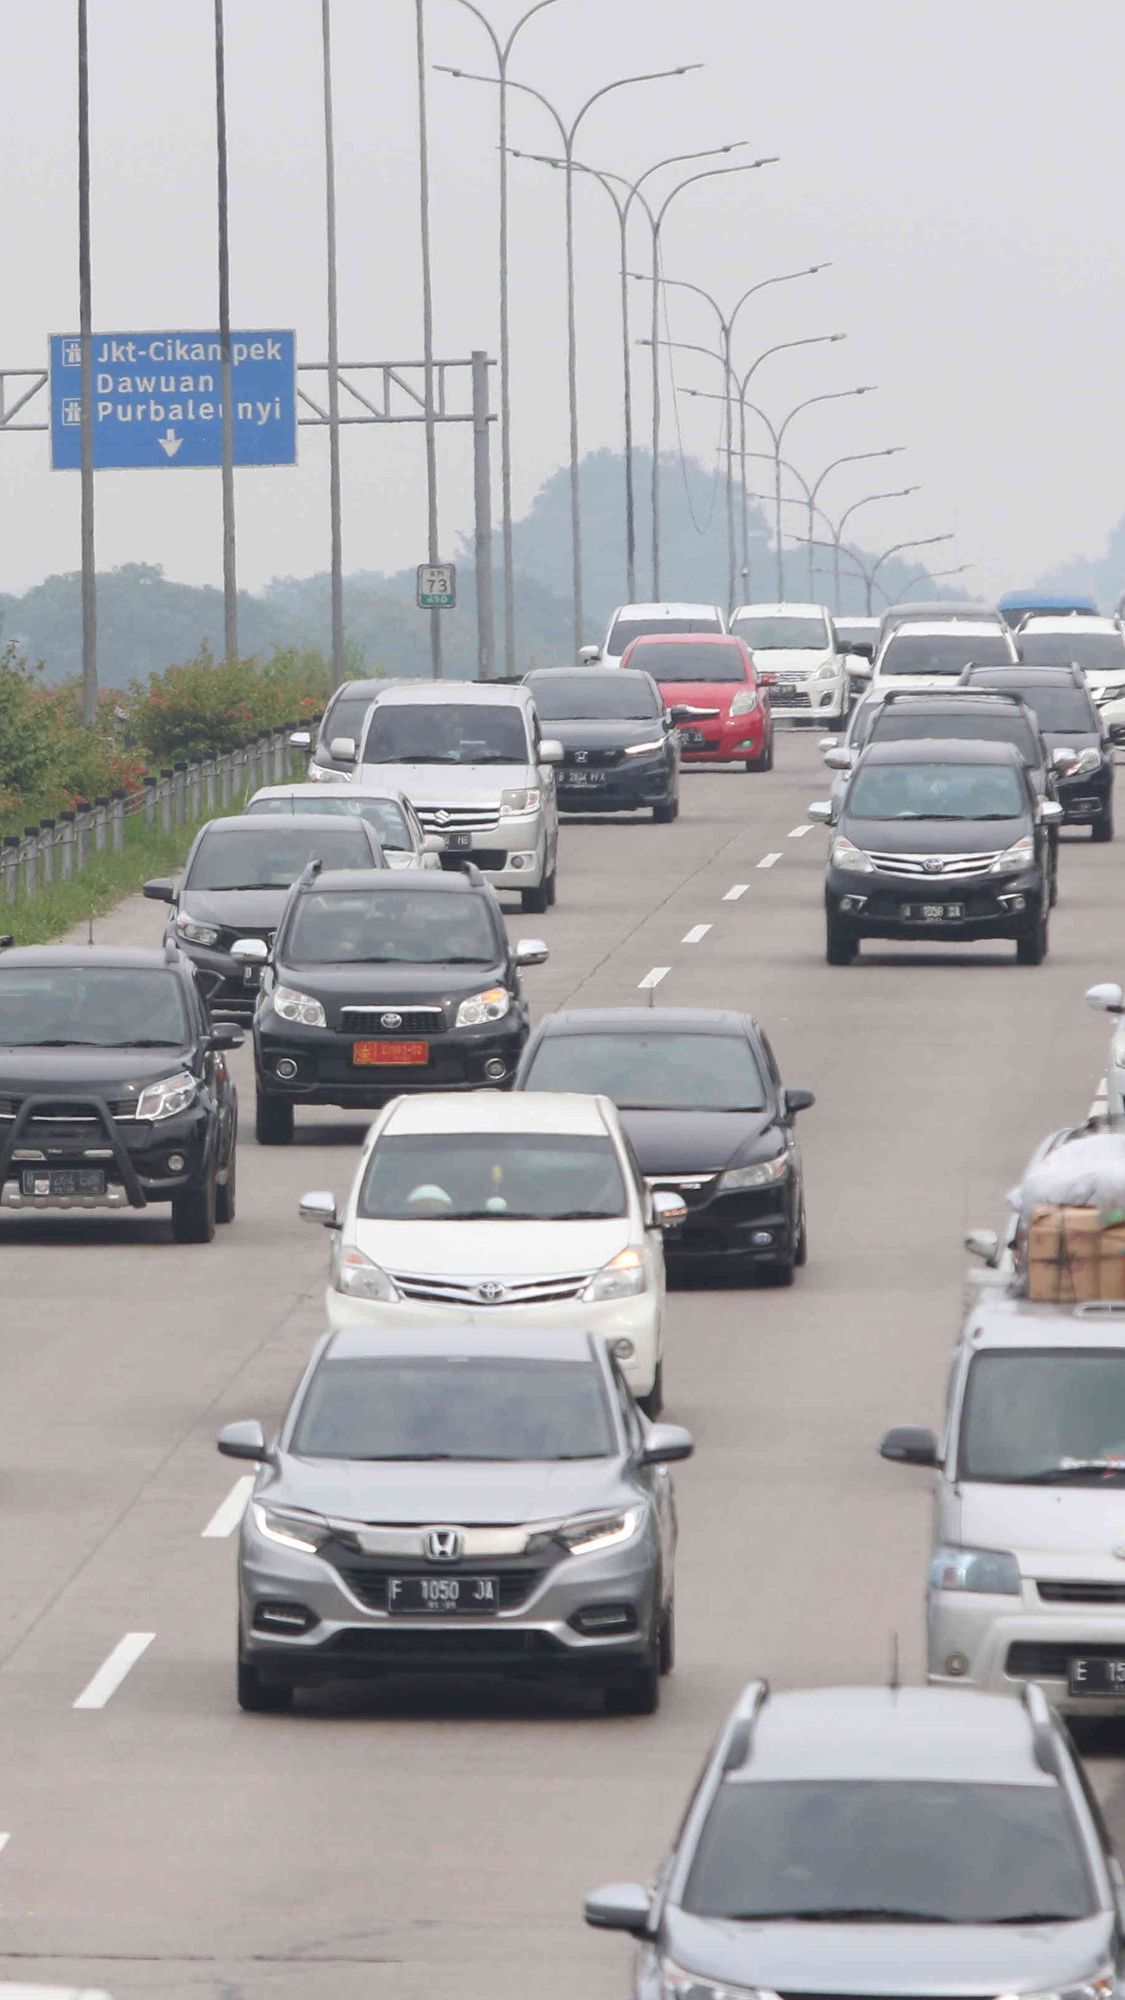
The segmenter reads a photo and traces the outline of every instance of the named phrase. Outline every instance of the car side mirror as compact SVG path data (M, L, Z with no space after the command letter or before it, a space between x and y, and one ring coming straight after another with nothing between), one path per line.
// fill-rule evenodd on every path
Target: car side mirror
M818 740L817 746L822 754L833 750L839 747L839 737L836 735L827 735Z
M316 1223L332 1230L340 1225L335 1197L328 1191L317 1190L305 1194L301 1199L299 1205L300 1218L304 1221Z
M978 1257L991 1269L995 1269L998 1263L1000 1246L997 1232L985 1229L976 1229L969 1232L964 1239L965 1248L972 1254Z
M617 1883L597 1890L586 1898L584 1908L585 1922L593 1928L623 1932L639 1939L650 1936L652 1917L652 1899L648 1890L638 1883Z
M833 815L833 809L830 801L817 801L810 804L807 809L807 817L812 823L828 825L832 823Z
M656 1226L663 1230L669 1230L683 1224L687 1218L687 1207L681 1196L669 1189L655 1189L651 1197L653 1219Z
M787 1088L781 1093L786 1116L791 1117L814 1106L815 1102L815 1094L807 1088Z
M354 737L346 736L332 738L329 745L329 756L338 763L355 763L357 754L357 745Z
M221 1022L213 1024L208 1035L208 1046L215 1051L233 1050L243 1046L245 1037L242 1029L236 1022Z
M1059 802L1049 799L1045 799L1040 802L1039 813L1041 823L1045 825L1052 825L1061 822L1064 817L1064 809Z
M288 740L291 749L306 751L311 750L312 742L311 732L307 730L297 730L290 733Z
M144 883L142 893L144 898L170 904L175 901L175 887L171 878L156 878Z
M241 1420L226 1424L218 1435L217 1448L220 1454L237 1459L263 1463L271 1457L261 1423L256 1420Z
M1113 1014L1120 1014L1125 1011L1125 995L1121 986L1115 983L1102 983L1088 989L1085 997L1088 1005L1095 1010Z
M564 747L560 741L553 739L543 739L540 743L538 749L538 763L545 765L560 765L564 759Z
M683 1461L694 1455L695 1441L691 1434L681 1426L668 1424L653 1424L649 1426L640 1457L640 1463L647 1465L669 1464Z
M578 649L578 664L583 665L589 665L601 663L602 655L601 648L596 645L584 645Z
M938 1465L937 1442L933 1431L924 1428L912 1426L900 1426L892 1429L885 1434L880 1446L880 1455L888 1461L932 1468Z
M852 760L852 751L839 747L828 750L824 755L824 761L827 767L834 771L844 771L851 768Z
M444 836L436 834L428 833L423 836L422 852L427 855L439 855L446 851L446 841Z
M549 956L549 948L545 941L532 938L525 938L517 941L514 952L516 964L521 968L545 963Z
M674 704L668 712L671 721L675 726L691 720L695 712L691 706L686 704Z
M264 940L257 938L236 939L231 948L231 955L236 961L247 964L265 964L269 955L269 949Z

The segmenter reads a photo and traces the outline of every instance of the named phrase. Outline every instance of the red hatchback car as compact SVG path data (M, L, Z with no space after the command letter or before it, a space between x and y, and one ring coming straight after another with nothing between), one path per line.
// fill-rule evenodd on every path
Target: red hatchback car
M745 642L733 635L699 634L690 636L658 635L637 638L627 648L619 664L647 672L658 684L667 704L691 708L700 712L679 724L684 763L742 762L749 772L768 771L773 766L773 725L768 692L757 672Z

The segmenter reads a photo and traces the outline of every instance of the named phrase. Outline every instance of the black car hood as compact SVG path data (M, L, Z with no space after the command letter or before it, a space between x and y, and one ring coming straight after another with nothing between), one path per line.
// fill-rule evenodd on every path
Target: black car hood
M1050 751L1062 747L1074 748L1077 752L1088 748L1096 749L1101 753L1105 748L1101 731L1081 730L1043 731L1045 741Z
M886 853L929 854L991 853L1003 850L1033 830L1029 814L1007 819L967 820L932 820L923 819L867 820L844 815L835 829L863 850Z
M190 1061L191 1051L183 1047L132 1051L127 1047L102 1050L91 1048L13 1048L0 1046L0 1096L7 1090L18 1090L21 1094L46 1093L63 1099L68 1093L106 1095L117 1099L139 1091L146 1084L176 1071Z
M564 750L620 748L664 737L664 726L659 717L651 716L640 719L576 719L542 725L545 735L562 743Z
M279 922L289 893L288 888L212 890L189 889L180 891L179 907L193 918L237 932L241 925L252 931L275 928Z
M277 962L275 969L278 980L319 997L365 1003L428 1001L470 995L507 982L507 969L497 962L466 965L371 964L308 965Z
M718 1112L695 1110L634 1110L620 1108L622 1122L636 1152L643 1173L651 1176L709 1172L773 1155L780 1147L779 1129L769 1109L741 1112Z

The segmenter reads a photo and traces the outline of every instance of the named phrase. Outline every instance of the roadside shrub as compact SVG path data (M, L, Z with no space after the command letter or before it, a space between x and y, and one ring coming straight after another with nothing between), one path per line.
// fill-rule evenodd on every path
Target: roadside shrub
M145 684L135 683L128 698L132 738L158 763L204 757L235 748L259 732L302 720L320 711L330 690L331 675L320 653L286 648L265 662L252 658L228 664L218 661L205 645L195 659L150 676Z

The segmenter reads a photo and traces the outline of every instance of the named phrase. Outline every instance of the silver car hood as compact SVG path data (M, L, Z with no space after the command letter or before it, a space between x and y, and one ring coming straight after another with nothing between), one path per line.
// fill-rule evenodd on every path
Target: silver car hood
M638 1493L623 1482L619 1458L538 1463L363 1463L304 1458L286 1454L274 1480L260 1484L256 1497L271 1504L300 1506L336 1519L391 1524L509 1525L542 1520L635 1502Z
M871 1923L737 1923L689 1916L679 1910L667 1911L662 1949L680 1967L746 1988L782 1992L796 2000L802 1992L865 1996L965 1996L965 2000L1022 1992L1039 1993L1080 1980L1107 1962L1112 1923L1107 1912L1078 1922L1037 1927Z
M364 774L404 791L414 804L428 806L481 803L496 804L503 789L522 787L538 782L535 767L527 763L472 765L438 764L381 764L364 766Z
M1096 1571L1125 1582L1125 1485L1073 1486L1024 1486L971 1482L958 1487L954 1495L956 1540L967 1546L1017 1551L1021 1568L1029 1575L1049 1575L1063 1578L1089 1576L1094 1562Z

